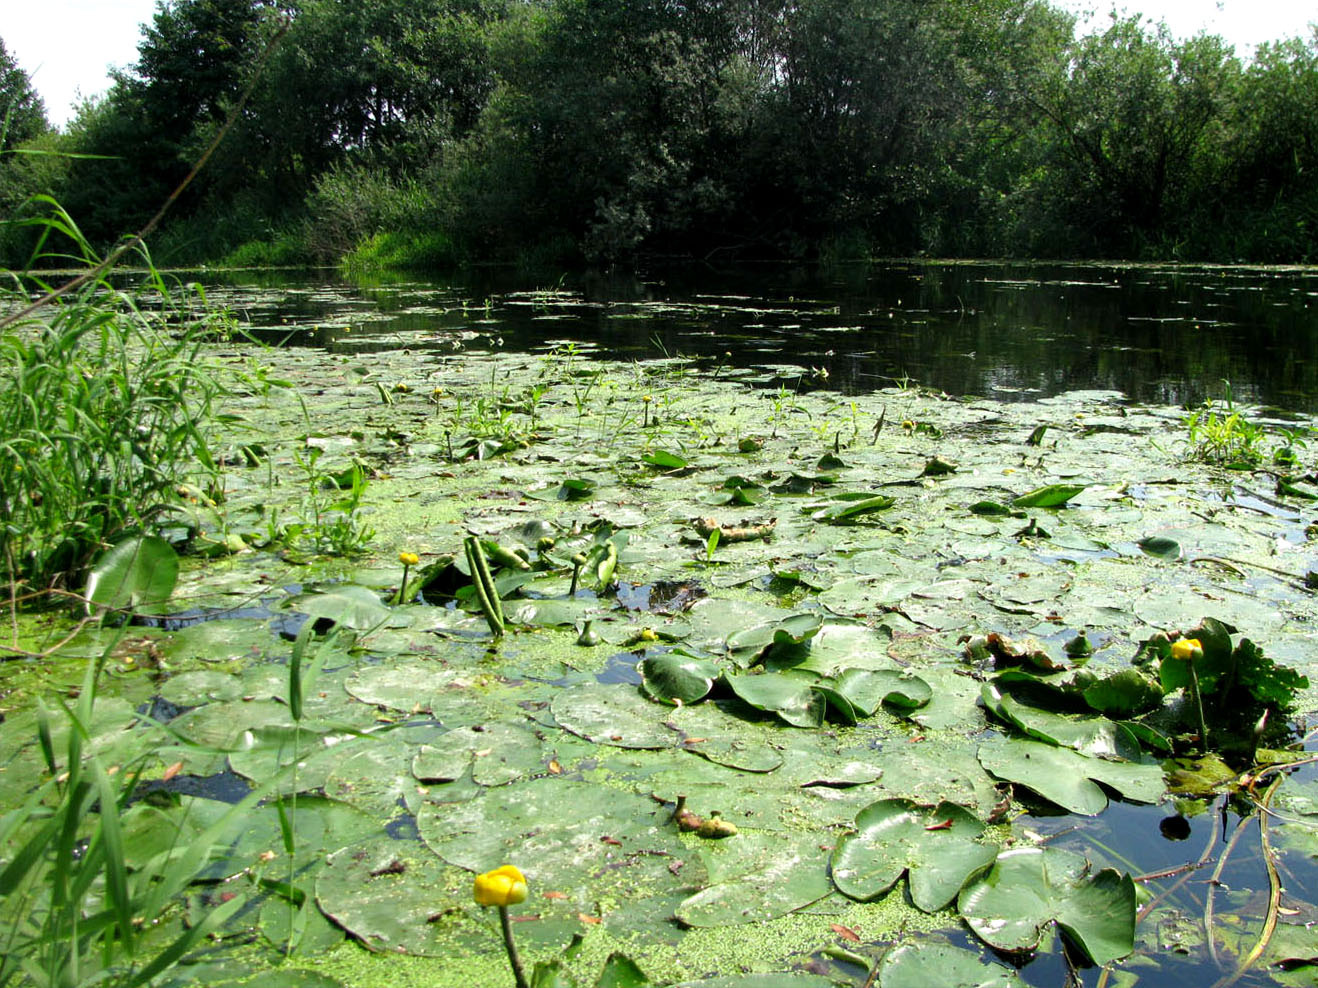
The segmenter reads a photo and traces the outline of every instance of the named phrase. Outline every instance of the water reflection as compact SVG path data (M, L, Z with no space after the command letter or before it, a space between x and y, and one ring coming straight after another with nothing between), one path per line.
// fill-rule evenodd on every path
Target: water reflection
M1280 269L908 262L845 268L826 276L791 267L683 268L640 278L527 278L504 271L476 271L447 281L388 280L356 284L314 276L272 285L270 275L230 275L210 291L266 340L359 353L388 348L451 350L470 346L532 349L563 340L590 343L617 357L644 359L676 354L718 361L726 351L734 365L776 371L786 380L855 394L907 379L954 394L1025 400L1083 388L1119 391L1138 402L1184 404L1222 396L1226 379L1241 400L1299 411L1317 411L1318 269Z

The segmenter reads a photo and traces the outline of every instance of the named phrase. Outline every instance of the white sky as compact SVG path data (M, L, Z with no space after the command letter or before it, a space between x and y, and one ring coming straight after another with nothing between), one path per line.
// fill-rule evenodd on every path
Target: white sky
M155 0L0 0L0 35L8 51L28 73L44 101L49 119L60 127L70 119L78 99L102 94L109 86L108 66L124 67L135 61L141 23L149 21L155 10ZM1204 30L1221 35L1236 46L1237 53L1248 58L1257 43L1295 36L1308 36L1308 22L1318 20L1318 11L1306 0L1117 0L1117 8L1165 20L1176 37L1187 37ZM1094 29L1105 27L1112 0L1052 0L1053 4L1080 14L1083 32L1087 13Z

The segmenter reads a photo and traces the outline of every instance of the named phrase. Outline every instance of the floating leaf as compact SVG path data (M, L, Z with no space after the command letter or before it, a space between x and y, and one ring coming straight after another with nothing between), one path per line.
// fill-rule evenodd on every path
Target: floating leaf
M321 592L299 594L289 600L287 606L291 609L314 618L326 619L353 630L364 631L378 628L390 619L391 612L373 591L365 587L351 584L346 584Z
M999 950L1018 952L1036 949L1048 927L1055 923L1094 964L1102 965L1130 954L1134 948L1136 894L1132 878L1107 868L1090 877L1087 859L1062 849L1028 847L1001 852L987 875L970 883L960 894L958 905L964 919L977 936Z
M776 714L788 723L798 727L817 727L822 726L826 703L822 694L813 688L809 680L787 674L766 673L758 675L725 675L724 679L739 698L752 707Z
M1177 561L1182 557L1183 551L1180 543L1173 539L1161 536L1151 536L1140 540L1137 544L1142 551L1150 556L1168 561Z
M685 458L666 450L659 449L646 452L641 457L642 462L650 466L664 470L682 470L688 466L688 462Z
M856 500L846 501L815 512L812 516L814 520L835 524L848 524L868 514L888 509L896 503L894 498L884 495L878 495Z
M904 943L891 949L881 960L877 984L883 988L928 988L935 985L941 988L1021 988L1023 983L1015 970L986 961L977 953L947 944L932 942Z
M85 591L89 614L94 609L150 609L169 599L177 581L179 563L177 554L168 542L156 536L139 536L119 543L99 558L91 569Z
M990 866L997 854L997 847L978 842L986 826L965 808L952 802L941 802L935 806L921 806L907 799L885 799L867 806L856 816L856 831L841 838L833 854L831 868L834 883L847 896L864 901L874 899L891 889L908 870L911 896L916 906L927 913L940 910L953 900L969 878Z
M1086 688L1083 693L1085 701L1094 709L1108 716L1127 717L1149 711L1159 706L1164 698L1164 692L1160 685L1138 669L1124 669L1102 679Z
M1054 484L1038 488L1012 500L1012 506L1018 508L1046 508L1062 506L1086 489L1086 485Z
M984 768L995 776L1027 787L1052 802L1075 813L1092 816L1102 812L1109 800L1096 782L1109 786L1126 798L1137 802L1156 803L1166 790L1160 766L1087 757L1069 749L1021 739L1003 739L983 742L980 746L978 758Z
M675 651L644 658L639 665L643 686L649 695L660 702L690 704L698 701L706 696L721 673L720 667L712 661Z
M878 670L846 669L835 679L834 688L850 702L862 716L872 716L885 702L907 710L913 710L928 703L933 692L925 681L914 675L894 670Z
M765 922L805 907L823 898L833 890L827 874L827 852L821 848L816 835L774 834L756 846L747 834L736 838L742 852L750 851L741 868L727 870L720 881L684 900L676 910L677 918L690 927L713 927Z

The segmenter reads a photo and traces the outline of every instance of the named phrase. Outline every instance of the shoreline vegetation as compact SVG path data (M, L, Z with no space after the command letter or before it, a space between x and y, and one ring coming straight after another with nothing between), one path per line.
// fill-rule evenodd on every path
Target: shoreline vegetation
M119 73L109 94L84 105L63 133L48 130L39 100L7 54L0 50L0 214L13 221L41 215L33 195L53 195L101 251L146 222L231 115L234 128L151 242L156 263L254 265L329 263L360 269L457 266L494 260L535 266L629 266L655 259L832 261L895 256L1009 257L1299 263L1318 260L1318 35L1263 45L1248 58L1212 35L1176 41L1159 25L1115 14L1108 29L1077 39L1072 18L1039 0L738 2L612 4L593 0L433 0L408 4L306 0L275 7L255 0L178 0L162 5L144 31L137 62ZM8 221L0 231L0 262L19 269L32 260L34 229Z

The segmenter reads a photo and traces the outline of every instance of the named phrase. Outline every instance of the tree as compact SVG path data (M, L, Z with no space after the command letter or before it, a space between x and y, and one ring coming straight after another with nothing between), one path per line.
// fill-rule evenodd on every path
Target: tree
M1082 38L1073 45L1069 63L1044 81L1032 100L1044 123L1049 152L1043 164L1047 174L1042 188L1056 216L1064 216L1071 233L1067 242L1055 244L1065 252L1130 256L1164 249L1192 211L1205 207L1203 197L1217 198L1221 163L1216 145L1242 70L1232 48L1216 36L1204 35L1174 43L1163 24L1147 32L1138 17L1115 18L1107 32Z
M39 135L49 129L43 102L33 88L27 75L7 51L3 42L0 38L0 153L7 151Z

